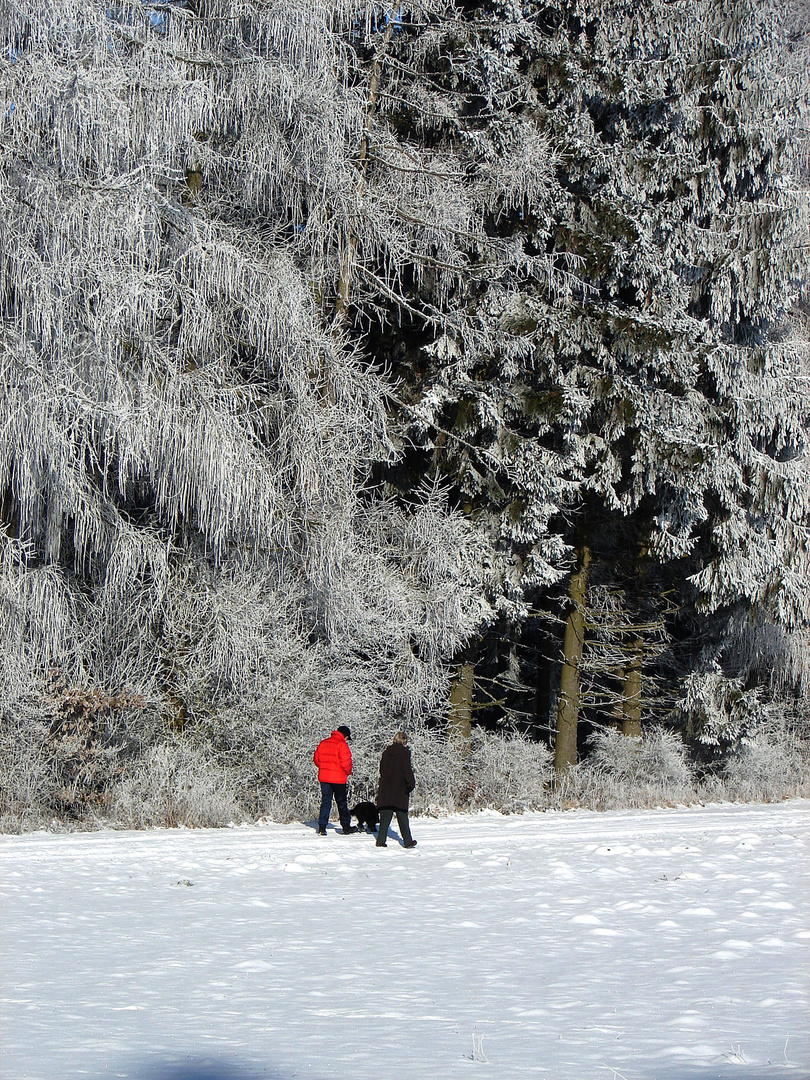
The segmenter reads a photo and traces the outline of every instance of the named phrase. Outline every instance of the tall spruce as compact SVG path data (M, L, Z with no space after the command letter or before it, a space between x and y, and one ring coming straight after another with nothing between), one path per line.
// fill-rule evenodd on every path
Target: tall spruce
M500 570L499 607L519 621L532 606L547 606L566 551L578 553L559 615L569 619L558 713L561 723L576 730L583 642L567 611L586 627L599 608L587 604L586 577L622 599L624 634L616 637L620 660L606 673L631 732L639 729L651 666L666 676L672 703L678 664L706 663L713 635L739 605L789 623L806 621L807 470L804 452L808 399L790 315L804 271L798 231L803 204L785 165L797 119L807 115L802 81L783 77L793 14L786 5L701 0L645 5L608 0L604 3L463 5L455 35L439 35L428 75L435 108L419 121L402 95L391 94L390 127L457 154L459 147L503 153L502 168L521 157L502 133L519 129L523 145L541 147L554 172L534 187L517 177L507 200L493 200L482 216L488 242L478 257L487 268L446 299L446 315L391 343L416 467L428 460L438 475L452 478L460 504L489 536ZM439 303L426 278L412 282L412 308ZM558 744L557 769L574 762L576 738ZM660 660L666 638L675 637L680 659ZM414 60L398 61L414 81Z
M678 589L678 601L725 615L740 603L792 622L807 619L803 579L807 504L804 448L808 398L787 319L802 269L795 241L800 204L785 172L789 138L803 99L779 74L788 32L784 9L774 4L747 7L715 2L660 6L640 12L628 4L580 5L577 19L563 18L556 31L559 54L539 81L554 106L546 114L565 146L569 211L560 222L555 243L571 246L582 256L593 297L571 320L574 328L563 347L578 385L588 388L589 403L578 433L593 441L585 449L585 488L598 503L579 525L595 535L601 517L620 514L633 522L640 551L637 582L645 581L650 562L669 563L672 586L687 576L695 589ZM631 633L623 697L638 699L644 638ZM646 595L624 577L631 607ZM711 628L704 622L697 633L705 646ZM572 763L572 756L557 755L558 769Z

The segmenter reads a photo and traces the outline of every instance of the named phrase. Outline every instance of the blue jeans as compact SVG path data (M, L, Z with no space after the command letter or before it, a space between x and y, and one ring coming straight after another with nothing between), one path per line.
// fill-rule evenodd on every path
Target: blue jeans
M347 785L322 782L320 784L322 797L318 821L319 828L325 828L329 821L331 811L333 796L336 802L341 825L344 830L350 827L351 819L347 802Z

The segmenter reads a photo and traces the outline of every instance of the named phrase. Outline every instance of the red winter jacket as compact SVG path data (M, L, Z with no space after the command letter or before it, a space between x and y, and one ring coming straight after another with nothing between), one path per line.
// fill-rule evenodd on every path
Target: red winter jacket
M318 781L326 783L345 784L352 771L352 757L350 749L343 734L334 730L329 737L321 741L314 753L313 760L318 769Z

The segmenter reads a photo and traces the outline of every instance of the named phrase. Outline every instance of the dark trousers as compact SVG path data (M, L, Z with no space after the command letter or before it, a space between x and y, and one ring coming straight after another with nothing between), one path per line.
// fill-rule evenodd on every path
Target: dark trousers
M332 806L333 794L336 803L342 828L347 829L351 823L351 819L347 801L347 785L322 782L320 784L322 797L318 821L319 828L325 828L329 821Z
M405 845L411 844L412 840L409 824L409 814L405 811L389 807L380 809L380 820L377 838L377 846L383 846L386 841L388 830L395 813L401 838Z

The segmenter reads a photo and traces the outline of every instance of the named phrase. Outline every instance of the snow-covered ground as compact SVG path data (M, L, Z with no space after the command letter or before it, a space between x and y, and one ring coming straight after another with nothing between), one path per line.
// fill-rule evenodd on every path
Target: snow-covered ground
M761 806L714 806L652 811L461 816L412 822L419 847L407 852L392 840L380 851L368 835L318 837L304 823L218 830L0 836L1 969L0 976L0 1076L5 1080L136 1077L140 1080L235 1080L306 1077L316 1080L521 1080L749 1080L782 1075L810 1078L810 801Z

